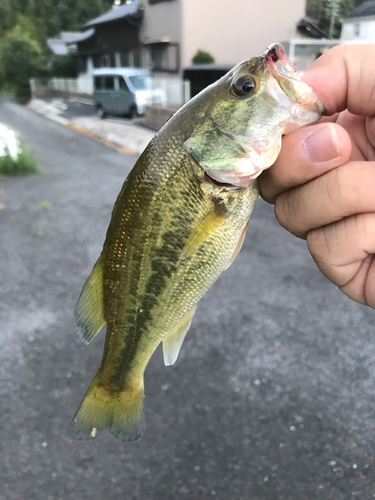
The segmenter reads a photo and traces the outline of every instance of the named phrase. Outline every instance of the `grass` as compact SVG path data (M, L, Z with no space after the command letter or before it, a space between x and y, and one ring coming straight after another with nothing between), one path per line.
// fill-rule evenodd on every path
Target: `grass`
M42 173L38 166L33 156L21 145L21 151L18 156L16 160L12 158L9 154L5 156L0 156L0 175L9 175L13 176L20 175L25 175L33 173Z

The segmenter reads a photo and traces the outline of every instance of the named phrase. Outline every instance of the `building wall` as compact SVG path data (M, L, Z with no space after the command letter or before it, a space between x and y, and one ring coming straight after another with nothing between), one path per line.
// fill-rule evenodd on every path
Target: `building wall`
M167 38L173 43L181 43L182 33L182 24L181 20L182 0L172 0L154 4L150 4L148 0L142 0L141 6L144 10L141 30L140 35L142 44L145 44L157 42Z
M156 76L161 74L165 77L174 79L178 75L181 64L182 28L181 11L182 13L182 0L168 0L157 3L152 3L148 0L142 0L143 15L142 24L140 32L140 39L142 46L142 56L143 66L149 69L153 69ZM158 45L169 51L169 53L166 57L173 57L177 62L177 70L165 71L161 73L153 68L152 59L152 48Z
M305 0L285 0L281 1L271 0L183 0L183 6L182 16L183 22L183 49L181 55L182 67L190 66L192 58L198 49L206 50L213 55L217 64L234 64L262 52L272 43L285 41L296 36L296 25L305 14Z
M93 55L94 58L100 57L100 55L108 55L110 60L110 66L116 67L116 53L124 52L133 49L137 51L137 60L135 65L139 65L139 27L129 23L125 20L120 20L110 23L102 24L95 27L95 34L87 40L78 44L78 53L84 55Z
M341 42L353 41L354 42L362 42L375 43L375 17L371 17L369 18L361 18L349 20L343 22L341 37Z

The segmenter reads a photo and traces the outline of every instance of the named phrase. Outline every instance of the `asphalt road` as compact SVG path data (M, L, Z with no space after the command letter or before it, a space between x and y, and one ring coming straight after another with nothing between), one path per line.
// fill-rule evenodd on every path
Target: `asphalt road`
M334 500L375 498L375 349L374 312L347 299L317 271L304 244L287 233L275 222L272 207L259 200L241 254L202 300L175 366L164 367L160 348L153 356L145 375L146 433L140 442L129 444L118 441L108 434L92 442L72 442L66 435L67 426L99 365L104 338L103 334L86 347L73 332L72 312L82 286L100 252L113 203L136 158L119 153L18 106L0 102L0 120L18 130L48 173L43 175L0 179L0 313L0 500L207 500Z
M96 116L96 110L94 102L92 99L84 98L70 98L68 99L51 97L43 99L49 103L53 104L59 109L61 109L61 116L67 119L72 120L81 117L91 117ZM133 119L119 115L106 115L106 119L117 122L131 124L140 120L139 118Z

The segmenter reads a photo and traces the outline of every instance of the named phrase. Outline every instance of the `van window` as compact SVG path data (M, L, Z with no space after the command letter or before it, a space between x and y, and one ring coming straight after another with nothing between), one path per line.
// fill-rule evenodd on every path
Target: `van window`
M114 82L114 77L108 76L107 75L104 79L104 88L107 90L114 90L115 87Z
M133 86L138 90L144 90L148 88L151 88L152 82L151 84L151 79L149 76L141 75L137 75L135 76L130 76L129 78Z
M94 81L95 89L97 90L101 90L102 88L102 78L100 77L95 77Z
M129 89L127 84L124 78L125 77L119 76L119 86L121 91L125 92L129 92Z

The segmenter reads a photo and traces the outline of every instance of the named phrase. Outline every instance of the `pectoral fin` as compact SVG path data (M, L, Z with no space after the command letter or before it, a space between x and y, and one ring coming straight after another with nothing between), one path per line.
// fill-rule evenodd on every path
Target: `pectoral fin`
M225 270L229 268L237 256L241 249L243 245L245 239L248 226L249 223L247 223L239 239L235 250Z
M205 216L198 224L194 229L192 233L189 237L186 243L182 253L181 258L184 259L188 257L194 253L201 245L205 241L212 235L217 228L227 220L231 213L221 210L219 211L212 211Z
M102 289L103 273L101 262L99 258L84 286L75 309L74 315L77 333L81 340L87 344L94 338L104 325L106 322L103 313L103 293Z
M182 344L186 334L191 324L193 316L195 312L197 306L194 306L184 318L164 337L163 342L163 346L164 362L166 366L173 365L177 359Z

